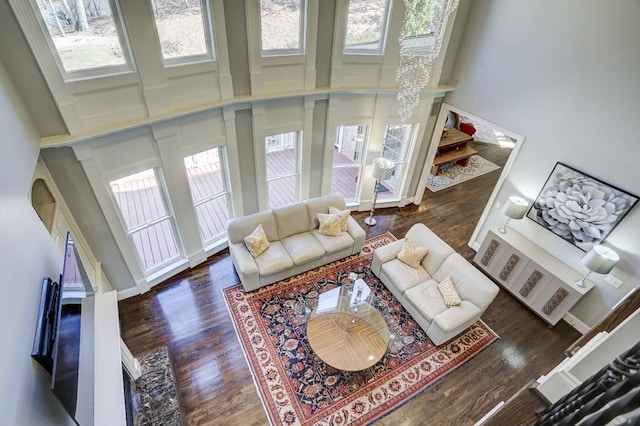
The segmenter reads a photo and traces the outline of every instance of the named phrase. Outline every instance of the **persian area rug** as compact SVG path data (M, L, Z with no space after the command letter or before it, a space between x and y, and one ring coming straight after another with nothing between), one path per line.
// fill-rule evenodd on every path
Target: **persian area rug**
M137 380L131 382L131 397L134 426L177 425L183 425L183 418L178 397L174 373L168 349L166 346L147 353L138 358L140 363L142 374Z
M436 192L463 182L484 174L491 172L500 168L499 166L477 155L470 157L467 166L464 167L456 163L451 163L443 166L440 173L436 176L430 174L427 181L426 188L433 192Z
M368 424L395 409L457 368L496 340L498 336L481 321L441 347L435 347L410 315L370 270L373 249L396 240L392 234L387 233L366 241L361 253L246 294L240 285L224 289L224 297L270 423L274 425L357 425ZM367 283L378 300L377 305L394 337L384 357L372 367L359 372L343 372L329 366L319 359L312 350L306 337L304 309L300 309L300 305L318 298L319 294L350 282L347 275L354 271Z

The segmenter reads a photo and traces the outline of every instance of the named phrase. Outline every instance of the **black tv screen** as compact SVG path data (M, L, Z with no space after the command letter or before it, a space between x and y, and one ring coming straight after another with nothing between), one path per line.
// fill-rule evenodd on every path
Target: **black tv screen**
M72 418L76 419L80 362L82 300L93 295L92 288L77 253L71 235L67 234L63 271L60 279L62 295L60 306L52 377L52 391Z

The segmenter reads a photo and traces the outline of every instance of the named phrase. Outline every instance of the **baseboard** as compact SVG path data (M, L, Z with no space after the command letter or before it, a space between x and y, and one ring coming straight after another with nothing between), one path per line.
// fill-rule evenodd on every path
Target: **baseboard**
M592 328L586 324L569 312L564 315L563 320L566 322L582 334L585 334Z
M206 252L205 254L204 250L201 249L193 253L188 256L189 264L189 268L193 268L203 262L206 261L207 257Z
M118 301L122 300L141 294L138 288L136 287L132 287L125 290L121 290L117 291L117 297Z

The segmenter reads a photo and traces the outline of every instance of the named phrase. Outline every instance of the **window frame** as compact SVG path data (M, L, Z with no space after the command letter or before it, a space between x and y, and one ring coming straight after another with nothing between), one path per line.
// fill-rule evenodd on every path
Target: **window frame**
M302 160L301 156L302 154L302 148L303 134L302 130L293 130L289 131L285 131L278 133L265 135L264 140L264 149L265 155L264 159L265 169L266 194L267 208L272 208L271 203L269 185L272 182L295 176L296 176L295 192L294 197L295 201L300 201L301 190ZM295 171L293 172L269 178L267 157L268 153L267 146L268 148L268 143L267 138L272 136L283 135L281 134L294 133L296 138L295 145L295 152L294 157L296 162L295 165Z
M404 165L400 179L396 179L395 191L393 192L393 196L388 196L382 195L378 197L382 200L391 201L396 201L401 199L403 190L406 182L408 166L412 160L412 158L419 134L420 129L420 125L419 121L414 123L387 123L385 126L383 142L380 155L383 159L386 149L393 150L386 145L388 130L390 126L412 126L408 140L408 145L404 151L406 153L405 157L400 161L391 160L394 164L394 177L398 169L398 165Z
M300 19L299 36L300 44L299 48L293 49L276 49L266 50L263 48L262 37L263 33L262 28L262 0L258 0L259 37L258 38L260 50L260 57L265 58L283 56L288 56L305 55L306 51L308 19L308 0L300 0Z
M35 0L29 0L29 4L33 11L38 22L42 35L58 69L59 72L65 82L71 82L84 80L94 78L105 77L128 73L136 71L136 67L134 62L131 48L120 5L118 0L108 0L112 15L116 32L120 45L125 63L121 65L109 65L82 69L70 71L66 70L59 53L51 36L38 6Z
M359 200L362 186L362 179L365 168L368 149L370 131L371 131L369 124L358 123L360 124L345 124L337 125L336 128L334 146L335 148L338 144L338 135L342 128L347 127L364 127L363 138L363 143L361 157L358 164L349 164L333 165L333 156L335 155L335 151L333 151L332 160L332 173L331 188L333 188L334 169L338 168L359 167L359 172L357 178L357 182L353 200L345 197L347 204L357 204Z
M156 17L153 11L153 6L151 3L154 29L158 38L160 49L159 54L165 68L176 67L200 63L213 62L217 62L216 38L213 23L213 16L210 5L208 0L199 0L201 5L204 35L207 53L198 55L182 56L181 57L165 59L162 50L160 35L158 31Z
M386 49L392 10L393 8L393 0L386 0L386 6L379 47L376 49L348 48L347 43L347 37L349 29L349 7L352 0L348 0L346 10L344 21L344 29L345 27L342 54L345 55L358 55L381 56L385 54Z
M203 150L202 149L196 150L183 156L183 161L188 157L212 150L218 150L218 157L220 162L222 178L225 188L225 190L216 194L204 198L198 201L194 201L192 196L192 203L202 245L205 249L216 244L222 240L226 239L226 232L223 232L210 240L205 240L202 231L202 227L198 218L197 207L224 196L227 202L227 209L228 219L233 218L233 203L229 172L228 157L226 151L226 146L220 145L221 146L210 147ZM189 188L191 190L190 181ZM187 173L186 166L185 173ZM187 180L189 180L187 174Z
M184 258L184 249L177 225L175 215L169 198L166 183L160 165L151 165L140 169L130 170L126 172L110 178L105 181L109 195L113 204L117 216L127 241L134 253L139 266L145 278L153 275L179 261ZM164 216L156 218L144 224L129 229L124 219L123 214L111 185L115 181L133 175L147 171L148 170L153 170L154 174L166 212ZM146 268L143 260L133 238L133 234L156 225L165 221L169 221L170 226L173 238L176 244L177 256L170 259L166 262L158 265L150 269Z

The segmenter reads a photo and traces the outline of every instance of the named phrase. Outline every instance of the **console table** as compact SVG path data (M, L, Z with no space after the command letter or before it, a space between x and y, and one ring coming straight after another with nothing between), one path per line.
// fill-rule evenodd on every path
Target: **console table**
M473 137L457 129L450 128L446 136L442 137L438 145L438 150L434 160L431 172L432 175L438 175L440 171L441 166L452 162L456 162L466 168L470 157L478 153L478 151L468 146L469 143L473 141Z
M585 287L580 287L574 284L574 280L580 278L580 274L567 266L523 236L512 229L507 229L507 233L503 234L496 230L489 231L474 259L474 263L490 276L499 284L549 324L554 325L573 307L578 300L594 287L593 283L585 280Z

